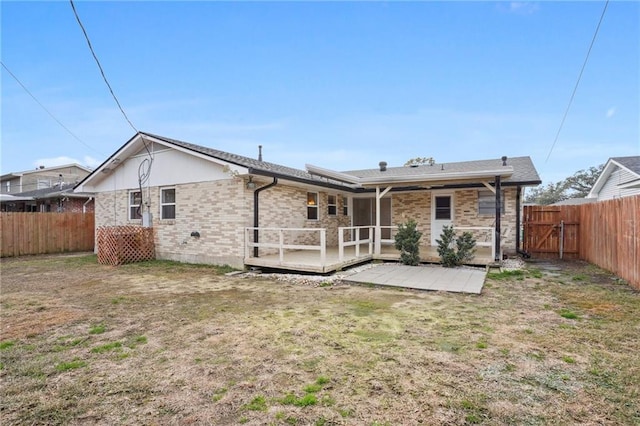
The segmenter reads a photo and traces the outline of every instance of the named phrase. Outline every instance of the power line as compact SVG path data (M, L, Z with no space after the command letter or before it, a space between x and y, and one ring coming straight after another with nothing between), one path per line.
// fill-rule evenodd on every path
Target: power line
M138 133L137 129L132 123L129 119L122 107L106 77L103 69L96 55L89 38L87 33L84 27L76 10L73 0L70 0L70 3L77 21L81 29L88 44L90 50L97 65L99 69L103 79L107 86L111 94L122 114L128 123L135 132Z
M580 82L594 44L610 0L606 0L605 4L598 23L593 36L587 53L575 85L568 104L565 111L558 130L551 148L546 158L545 163L548 161L555 146L557 142L571 106L578 88Z
M68 128L46 108L33 94L2 61L0 63L2 66L9 74L24 90L43 110L65 130L74 138L83 145L97 153L102 154L101 152L92 147L86 143L75 134Z

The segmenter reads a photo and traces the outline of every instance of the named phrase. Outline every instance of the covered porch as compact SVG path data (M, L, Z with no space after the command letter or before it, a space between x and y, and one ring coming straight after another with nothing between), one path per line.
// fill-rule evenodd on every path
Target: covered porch
M377 233L374 226L362 226L360 227L339 227L338 232L338 246L327 246L327 230L323 228L259 228L251 227L245 228L245 245L244 264L247 266L315 273L331 273L359 263L375 260L400 261L400 253L394 246L395 226L383 227L390 229L384 234L390 234L390 239L378 239L377 245L375 235L383 235L380 228ZM495 246L493 228L481 227L459 227L454 229L460 232L468 231L475 234L479 232L491 233L492 239L477 241L475 257L468 264L482 266L492 263L495 257ZM423 245L420 249L421 263L440 263L437 246Z

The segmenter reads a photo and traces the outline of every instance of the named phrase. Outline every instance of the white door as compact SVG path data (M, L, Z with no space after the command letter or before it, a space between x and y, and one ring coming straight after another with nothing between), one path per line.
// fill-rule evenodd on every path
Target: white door
M444 226L451 226L453 223L453 194L433 194L432 201L431 228L431 246L437 246L436 239L440 239L441 234Z

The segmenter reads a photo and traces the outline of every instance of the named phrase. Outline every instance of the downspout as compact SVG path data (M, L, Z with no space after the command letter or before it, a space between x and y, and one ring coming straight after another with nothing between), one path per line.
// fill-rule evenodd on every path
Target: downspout
M501 253L501 188L501 176L495 176L495 195L496 193L495 210L496 217L495 224L495 252L494 261L500 261Z
M264 190L265 190L274 186L278 183L278 180L275 176L272 183L266 185L261 187L254 190L254 236L254 243L259 243L259 232L257 228L259 227L259 193ZM253 256L257 258L259 255L258 251L258 247L254 247Z
M93 200L93 197L89 197L87 201L84 203L83 204L83 213L86 213L86 208L87 204Z
M516 202L516 213L517 211L516 220L516 252L521 255L525 258L529 258L532 256L521 247L521 214L522 216L521 208L522 188L519 184L517 187Z
M520 200L522 192L522 187L518 184L516 191L516 233L515 237L516 247L516 253L520 253L520 237L521 215L521 204Z

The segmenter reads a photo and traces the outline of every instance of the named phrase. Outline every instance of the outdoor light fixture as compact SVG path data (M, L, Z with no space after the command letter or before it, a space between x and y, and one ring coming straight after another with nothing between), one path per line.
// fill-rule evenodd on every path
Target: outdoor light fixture
M246 184L246 188L249 189L255 189L256 187L256 183L252 181L252 176L249 176L249 179L247 183Z

